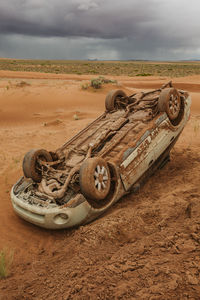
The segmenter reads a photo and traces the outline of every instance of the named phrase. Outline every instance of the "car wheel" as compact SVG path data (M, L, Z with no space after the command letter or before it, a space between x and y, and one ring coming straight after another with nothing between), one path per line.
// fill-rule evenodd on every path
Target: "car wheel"
M105 107L107 111L113 111L115 109L121 108L119 104L118 106L117 100L121 98L127 97L126 93L124 91L120 90L111 90L107 95L105 101Z
M36 182L40 182L42 178L42 175L39 169L38 160L39 159L43 161L50 162L52 161L52 157L50 153L48 151L41 149L33 149L31 150L25 154L23 161L23 170L25 177L30 178L31 178Z
M181 107L181 99L178 91L174 88L166 88L161 91L158 102L158 108L160 112L166 112L170 120L174 120L178 117Z
M110 190L111 180L110 171L108 166L104 159L97 157L93 157L95 158L89 158L83 162L83 163L80 169L80 175L79 179L81 191L82 193L86 198L86 199L90 199L98 202L105 199L107 195L108 195Z

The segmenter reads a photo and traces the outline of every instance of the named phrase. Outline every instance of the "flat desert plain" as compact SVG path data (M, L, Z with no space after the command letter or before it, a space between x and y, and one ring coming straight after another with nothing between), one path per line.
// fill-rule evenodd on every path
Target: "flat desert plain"
M95 75L67 75L10 71L0 71L0 217L0 249L6 249L7 253L14 253L9 276L0 280L0 299L110 299L200 299L200 76L173 78L174 87L190 92L192 99L191 117L180 138L171 153L171 161L162 169L149 179L139 192L124 197L101 217L90 224L69 230L51 231L39 228L24 221L15 214L12 208L9 194L12 186L22 174L22 162L24 154L31 148L43 148L49 150L55 150L104 111L104 103L107 92L112 89L124 89L127 94L159 87L171 79L167 77L110 77L119 83L104 85L102 89L96 90L91 88L83 90L82 85L89 82Z

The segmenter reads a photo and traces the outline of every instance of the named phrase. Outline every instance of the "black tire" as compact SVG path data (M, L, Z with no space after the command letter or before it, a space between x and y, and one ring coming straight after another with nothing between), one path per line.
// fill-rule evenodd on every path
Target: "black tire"
M126 93L122 90L111 90L107 95L105 101L105 107L107 111L112 111L119 108L116 102L116 100L122 98L127 97Z
M89 158L84 162L83 163L80 169L80 172L79 181L82 194L84 195L86 199L90 199L96 201L96 202L100 202L105 199L107 195L108 195L110 190L111 180L110 171L108 166L104 159L97 157L93 157L95 158Z
M54 161L55 161L59 160L59 158L56 152L49 151L51 152L49 152L50 154L53 162Z
M43 149L33 149L31 150L25 154L23 161L23 165L22 166L25 177L30 178L35 182L40 182L42 178L42 175L37 167L37 160L40 159L43 161L50 162L52 161L52 157L50 153L47 151Z
M180 112L181 108L181 100L179 92L174 88L166 88L161 91L158 102L158 108L160 112L166 112L170 120L175 120L178 116Z

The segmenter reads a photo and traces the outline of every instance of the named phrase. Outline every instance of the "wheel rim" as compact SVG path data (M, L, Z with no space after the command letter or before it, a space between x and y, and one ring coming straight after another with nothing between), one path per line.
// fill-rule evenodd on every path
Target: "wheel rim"
M107 187L108 181L108 173L105 167L103 166L97 165L95 169L94 175L95 183L95 188L100 192L104 191Z
M172 94L170 95L169 104L169 111L171 115L171 116L176 117L178 114L180 109L180 105L179 96L177 95Z

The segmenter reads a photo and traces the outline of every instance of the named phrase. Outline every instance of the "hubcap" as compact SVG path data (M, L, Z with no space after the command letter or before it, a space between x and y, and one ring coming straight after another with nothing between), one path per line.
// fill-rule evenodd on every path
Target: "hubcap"
M95 182L95 186L98 190L100 192L105 189L107 184L108 178L108 173L105 167L103 166L97 165L97 166L95 170L94 176Z

